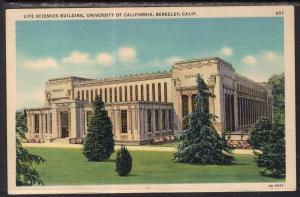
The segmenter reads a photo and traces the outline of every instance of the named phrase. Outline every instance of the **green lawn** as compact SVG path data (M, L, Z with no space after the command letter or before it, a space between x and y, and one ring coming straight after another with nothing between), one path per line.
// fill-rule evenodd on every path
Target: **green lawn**
M275 179L268 177L264 177L259 174L256 165L254 164L252 155L235 155L236 159L235 165L225 166L207 165L207 166L176 163L170 160L172 152L131 151L133 159L133 169L130 175L126 177L119 177L115 171L114 154L109 161L101 162L89 162L82 154L80 149L62 148L27 148L30 152L39 154L45 158L46 162L36 167L45 185L58 185L91 184L132 184L155 183L206 183L229 182L269 182L284 181L281 179Z

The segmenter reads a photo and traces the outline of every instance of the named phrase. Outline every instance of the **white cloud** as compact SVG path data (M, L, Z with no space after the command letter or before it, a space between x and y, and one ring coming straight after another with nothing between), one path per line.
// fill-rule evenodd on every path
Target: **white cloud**
M47 58L42 58L35 60L31 61L33 60L25 61L24 66L24 67L34 69L40 70L52 68L58 68L59 66L56 60L51 57L45 57Z
M91 61L90 56L88 53L84 53L77 51L73 51L68 57L64 57L63 60L64 63L71 64L85 64L92 63L92 59Z
M225 56L229 56L228 57L233 55L233 49L228 47L225 47L221 49L221 53Z
M96 62L100 64L109 65L113 64L114 63L114 59L112 55L108 53L104 52L103 53L99 53L96 58Z
M130 47L122 47L120 49L119 47L117 54L118 54L118 58L122 63L123 61L123 63L136 61L136 57L137 53L135 49Z
M264 51L262 56L263 56L264 59L268 61L275 61L280 59L280 56L277 52L273 51Z
M164 61L169 65L173 65L175 62L179 61L183 61L185 59L177 56L173 56L173 57L168 58Z
M249 55L245 56L242 60L242 62L248 65L252 65L256 64L257 61L255 57L251 55Z
M284 60L283 55L271 50L265 50L267 51L262 51L254 56L250 55L246 56L241 60L245 65L242 67L240 67L238 72L243 75L258 82L266 82L271 75L276 74L282 73L284 70Z

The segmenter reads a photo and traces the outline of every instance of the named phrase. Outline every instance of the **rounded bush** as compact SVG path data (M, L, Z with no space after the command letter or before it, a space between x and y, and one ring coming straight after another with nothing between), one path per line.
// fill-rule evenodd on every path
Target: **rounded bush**
M121 176L125 176L130 173L130 172L132 168L132 158L129 152L126 147L122 145L120 150L117 151L116 165L116 169L115 169L117 173Z

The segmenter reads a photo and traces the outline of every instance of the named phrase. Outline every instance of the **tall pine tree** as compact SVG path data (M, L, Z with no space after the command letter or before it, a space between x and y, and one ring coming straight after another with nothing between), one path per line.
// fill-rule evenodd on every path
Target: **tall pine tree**
M101 161L109 158L114 151L114 142L112 130L112 124L110 119L105 109L104 104L101 98L97 96L92 104L93 112L89 122L86 136L84 140L83 147L83 153L87 158L88 160L93 161Z
M25 134L26 131L27 133L26 118L26 114L23 112L17 112L16 115L16 185L19 186L27 186L36 185L34 184L42 185L44 184L39 175L37 171L34 169L33 164L39 164L45 161L41 156L33 154L28 151L22 147L21 141L22 139L26 139Z
M197 79L198 93L196 98L195 111L189 115L189 119L188 128L184 133L182 137L183 139L181 143L177 146L177 152L173 155L173 159L178 162L187 163L212 164L226 165L231 164L234 158L231 155L231 148L227 146L227 143L224 137L220 137L213 125L214 115L209 112L209 108L208 104L209 98L214 96L210 91L208 87L202 78L198 75Z

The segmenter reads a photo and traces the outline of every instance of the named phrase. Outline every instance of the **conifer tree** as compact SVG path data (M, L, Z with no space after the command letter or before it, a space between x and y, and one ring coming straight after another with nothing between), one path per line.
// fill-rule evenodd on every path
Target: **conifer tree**
M187 163L210 164L218 164L223 165L231 164L234 158L231 155L231 148L227 146L227 143L224 137L220 137L213 125L214 115L209 112L209 98L214 96L210 91L208 87L202 78L198 74L197 81L198 93L196 97L196 101L195 108L194 112L189 115L188 129L184 133L182 137L182 141L177 148L177 152L173 155L173 159L177 162Z
M26 131L27 133L26 118L26 114L21 112L17 112L16 115L16 185L19 186L29 186L37 184L40 185L44 185L44 184L39 175L35 168L34 170L33 164L39 164L45 161L41 156L33 154L28 151L22 147L21 141L22 139L26 139L25 134Z
M286 165L285 158L285 139L284 124L277 123L277 121L272 125L266 117L261 117L257 122L251 132L250 137L250 142L253 148L254 148L260 151L254 151L255 157L255 161L257 166L261 168L260 173L266 176L280 177L284 177L286 169L285 166Z
M121 176L126 176L131 171L132 167L132 158L129 152L125 146L121 146L121 149L117 151L116 165L116 169L117 173Z
M272 132L272 124L267 117L261 116L257 121L254 126L251 130L250 139L250 143L253 149L259 149L264 146L265 143L268 143L268 139L269 139Z
M87 133L84 139L83 146L83 153L87 158L88 160L93 161L101 161L109 158L114 151L114 142L112 130L112 124L104 105L103 101L102 101L101 97L97 96L92 104L93 110L88 126Z

